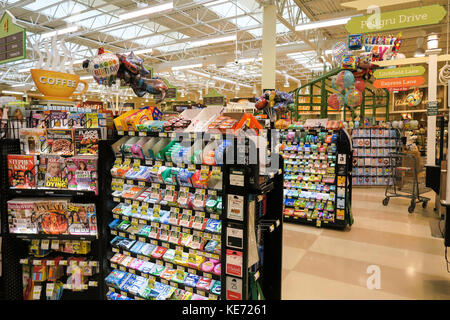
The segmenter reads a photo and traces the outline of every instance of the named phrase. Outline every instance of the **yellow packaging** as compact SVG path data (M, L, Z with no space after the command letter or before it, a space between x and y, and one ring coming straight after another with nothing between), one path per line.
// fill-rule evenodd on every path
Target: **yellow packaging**
M138 113L129 118L127 121L128 130L131 130L138 131L137 126L138 125L142 124L146 121L151 120L153 120L152 114L150 110L148 109L144 109Z
M138 109L134 109L129 111L128 111L114 119L113 121L117 131L126 131L127 129L127 124L125 120L126 119L130 116L134 114L138 113L142 110Z

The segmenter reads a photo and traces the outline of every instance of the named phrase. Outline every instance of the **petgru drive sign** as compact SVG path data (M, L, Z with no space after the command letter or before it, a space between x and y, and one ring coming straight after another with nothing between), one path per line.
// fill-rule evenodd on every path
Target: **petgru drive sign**
M353 17L346 25L346 29L350 34L367 33L386 31L435 24L439 23L446 15L446 10L443 6L435 4L437 5L432 5L407 9L374 14L357 17Z

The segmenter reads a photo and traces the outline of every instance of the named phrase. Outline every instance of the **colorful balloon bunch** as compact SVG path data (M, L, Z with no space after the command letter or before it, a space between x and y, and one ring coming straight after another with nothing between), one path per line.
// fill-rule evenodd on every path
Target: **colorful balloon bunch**
M162 79L155 77L152 78L150 73L143 65L143 60L139 58L132 52L129 55L117 54L107 51L102 48L99 48L98 55L89 60L89 58L83 62L83 68L88 70L94 77L97 83L110 86L115 83L117 76L121 81L121 85L126 85L130 86L138 97L143 97L146 93L155 94L161 94L161 98L157 102L161 101L165 98L167 86Z
M365 88L365 82L361 79L355 79L353 73L347 70L343 70L334 77L332 79L332 87L341 93L335 93L329 96L328 101L328 106L333 109L338 110L345 104L353 108L359 106L362 101L362 92Z
M294 98L293 94L277 90L267 90L260 98L256 97L256 101L255 105L256 109L266 111L269 116L272 117L272 110L275 110L276 112L283 113L287 110L290 105L294 103Z

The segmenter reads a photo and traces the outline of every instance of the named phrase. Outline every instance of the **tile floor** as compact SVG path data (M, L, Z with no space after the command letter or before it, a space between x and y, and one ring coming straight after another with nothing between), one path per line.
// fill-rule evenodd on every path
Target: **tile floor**
M425 210L419 204L412 216L407 213L409 200L400 198L391 200L387 208L382 205L384 194L384 188L353 188L353 213L355 222L349 230L342 231L285 223L283 237L283 299L450 299L450 275L447 271L444 253L443 239L432 238L428 221L433 218L434 197L432 193L425 195L433 198ZM371 264L380 267L380 289L367 289L367 281L371 274L367 273L367 269Z

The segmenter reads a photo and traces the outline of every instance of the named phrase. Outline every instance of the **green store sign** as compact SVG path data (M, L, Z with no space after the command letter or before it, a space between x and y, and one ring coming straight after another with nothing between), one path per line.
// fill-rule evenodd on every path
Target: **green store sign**
M369 33L408 28L436 24L440 22L446 15L446 11L444 7L440 5L429 5L431 6L426 6L387 12L378 14L374 14L357 17L353 17L346 25L346 29L350 34Z
M26 58L26 32L25 28L23 28L13 23L13 19L9 14L5 12L2 16L0 20L0 64L14 61L24 59Z
M374 71L374 77L377 79L383 79L396 78L407 77L420 76L424 74L426 70L423 66L412 66L408 67L393 68L387 69L378 69Z

